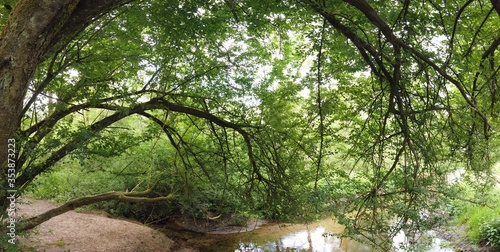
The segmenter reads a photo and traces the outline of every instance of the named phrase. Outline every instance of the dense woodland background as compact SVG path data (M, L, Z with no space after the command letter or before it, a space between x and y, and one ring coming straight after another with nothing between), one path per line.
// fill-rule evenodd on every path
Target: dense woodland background
M493 169L498 160L499 89L500 1L372 1L356 0L334 1L237 1L167 1L163 0L121 1L13 1L6 1L1 14L0 75L2 139L16 138L17 185L19 192L64 201L110 191L132 192L146 191L149 197L168 196L168 200L146 204L106 201L93 206L146 222L160 222L178 214L204 218L208 215L232 215L243 220L251 216L288 221L306 221L330 214L347 227L345 235L377 244L383 248L391 245L388 238L403 229L418 232L441 224L445 216L462 214L474 209L493 219L478 220L475 239L487 241L490 234L477 228L484 223L491 223L492 243L500 246L500 210L498 206L498 169ZM1 146L3 172L9 167L5 146ZM43 15L42 11L52 11L53 16ZM102 5L98 12L92 4Z

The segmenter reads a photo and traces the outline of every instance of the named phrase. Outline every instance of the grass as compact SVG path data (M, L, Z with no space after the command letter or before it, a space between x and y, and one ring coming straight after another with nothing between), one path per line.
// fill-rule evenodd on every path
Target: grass
M484 234L482 234L480 229L481 225L490 221L496 216L500 217L500 204L494 204L500 202L500 188L495 188L489 196L487 202L490 202L489 206L472 205L471 203L457 202L454 204L457 210L457 214L455 217L455 221L457 225L466 224L467 236L469 240L475 243L479 243L485 240Z
M59 247L63 247L65 244L66 243L62 240L60 240L56 242L55 245Z

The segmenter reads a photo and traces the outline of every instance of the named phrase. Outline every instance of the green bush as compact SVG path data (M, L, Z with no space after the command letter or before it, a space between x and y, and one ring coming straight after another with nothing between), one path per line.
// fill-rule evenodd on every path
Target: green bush
M477 243L481 241L482 238L479 229L482 224L489 218L495 214L493 209L485 207L479 206L477 206L472 208L470 212L467 214L470 214L467 223L468 235L470 240Z
M490 203L488 206L475 205L471 203L456 200L451 202L450 206L448 208L454 217L457 225L465 224L467 229L467 235L470 241L477 243L485 242L489 245L494 247L500 250L500 205L496 203L499 201L498 193L498 189L494 189L489 194L485 195L484 200ZM495 206L497 207L490 207Z
M33 197L41 199L50 199L59 202L63 202L80 197L86 196L113 190L120 191L124 190L125 178L114 179L115 177L109 173L98 171L100 172L86 173L75 168L71 167L69 168L62 169L39 176L28 190L29 194Z
M14 244L12 244L8 242L9 238L8 236L4 235L0 239L0 251L13 252L17 251L21 251L21 246L18 240L17 241L16 239ZM3 235L6 232L2 232Z
M482 240L487 242L487 244L498 249L500 249L500 216L496 216L490 220L485 222L481 225L479 229L481 236Z
M35 179L28 190L31 196L41 199L51 199L57 201L63 201L63 196L69 186L67 182L66 178L68 174L66 170L58 170L52 172L43 174Z

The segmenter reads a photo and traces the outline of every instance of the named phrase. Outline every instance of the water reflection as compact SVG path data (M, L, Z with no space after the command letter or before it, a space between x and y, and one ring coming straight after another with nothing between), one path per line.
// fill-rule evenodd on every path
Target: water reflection
M297 252L372 252L377 251L367 245L348 239L341 239L332 234L341 234L345 228L332 219L324 219L324 220L306 225L300 224L290 225L286 225L274 223L269 223L261 225L257 229L246 232L243 231L238 233L231 232L225 233L221 232L204 234L188 232L182 232L178 230L162 229L169 237L176 237L180 240L186 241L185 247L190 247L196 249L193 251L212 252L284 252L290 251ZM442 248L440 239L436 238L434 233L430 231L425 234L430 238L428 252L449 252L454 250L447 248ZM406 248L397 249L401 244L408 242L402 230L392 241L394 246L394 252L406 252Z
M373 251L370 247L348 239L341 239L330 234L331 231L323 226L319 226L311 230L303 230L298 232L294 232L283 236L274 241L268 241L260 243L250 242L245 242L243 241L239 243L239 247L234 250L236 252L259 252L268 251L279 252L288 251L335 252L348 252L352 251L367 252Z
M249 233L242 236L238 236L239 242L233 249L225 251L244 252L340 252L373 252L375 250L369 246L349 239L341 239L331 233L340 233L343 228L337 223L332 220L323 220L323 221L308 225L291 225L284 227L275 224L271 224ZM434 232L430 231L425 234L431 239L427 252L449 252L454 250L447 248L442 248L440 239L436 238ZM396 248L405 243L406 239L404 232L400 232L393 240L393 244ZM407 251L406 249L395 249L394 251L400 252Z

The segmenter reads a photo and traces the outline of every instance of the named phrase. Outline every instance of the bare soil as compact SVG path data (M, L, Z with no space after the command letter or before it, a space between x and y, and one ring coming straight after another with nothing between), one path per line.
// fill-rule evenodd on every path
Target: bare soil
M19 237L20 241L23 246L23 251L36 251L59 252L66 251L77 252L81 251L88 252L112 252L116 251L125 252L129 252L156 251L160 252L181 251L190 251L190 249L181 248L173 241L160 232L136 222L112 218L105 213L85 213L71 211L55 217L43 223L34 229L27 232L24 237ZM56 207L58 205L44 200L25 199L19 199L17 212L18 216L25 217L34 216Z

